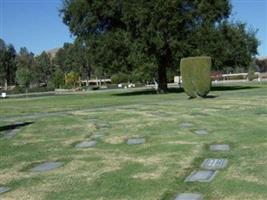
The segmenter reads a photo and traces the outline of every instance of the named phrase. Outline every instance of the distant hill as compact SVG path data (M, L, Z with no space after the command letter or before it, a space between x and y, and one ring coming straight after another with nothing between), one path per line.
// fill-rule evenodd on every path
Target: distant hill
M55 57L56 53L58 52L59 48L53 48L55 49L47 50L46 52L51 55L52 58Z

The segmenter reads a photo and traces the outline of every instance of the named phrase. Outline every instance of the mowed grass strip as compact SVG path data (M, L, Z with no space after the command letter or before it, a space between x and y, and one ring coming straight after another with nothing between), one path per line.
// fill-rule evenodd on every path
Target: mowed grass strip
M164 199L169 200L173 199L177 193L189 192L202 193L207 200L218 199L267 199L267 137L266 126L267 114L265 106L267 102L267 90L266 85L248 85L229 87L223 90L218 89L212 92L218 98L188 100L184 93L172 93L161 95L147 93L121 94L105 93L101 94L53 97L1 101L0 105L2 116L16 116L25 113L63 111L74 109L75 111L58 115L38 117L28 126L22 127L15 137L8 140L0 136L0 185L11 187L11 191L1 195L1 199L101 199L106 200L133 199ZM199 169L200 165L204 159L209 158L229 158L229 164L227 168L220 171L214 180L210 183L184 183L184 179L194 170ZM42 173L31 172L30 168L45 161L57 161L64 162L63 166L57 169ZM104 134L103 138L99 138L95 147L86 149L73 148L79 141L90 140L93 134ZM209 151L209 144L226 143L232 147L229 152L213 152ZM144 137L146 142L140 145L127 145L127 138ZM29 104L16 111L7 113L1 108L24 105ZM208 135L198 135L193 132L199 129L207 129ZM192 123L193 127L183 128L179 125L186 122ZM33 102L32 109L29 102ZM7 121L0 124L7 125ZM108 123L107 127L101 126Z

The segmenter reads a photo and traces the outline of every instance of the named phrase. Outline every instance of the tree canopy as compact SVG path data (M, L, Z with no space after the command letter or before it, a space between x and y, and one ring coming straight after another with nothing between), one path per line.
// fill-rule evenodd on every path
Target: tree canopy
M159 91L165 91L167 88L167 70L178 67L179 60L183 57L197 55L208 55L213 57L215 65L220 68L232 60L240 60L241 55L247 55L250 57L255 54L255 35L246 32L243 24L232 24L226 21L231 12L231 6L228 0L215 1L197 0L192 1L182 0L129 1L111 0L113 1L79 0L65 0L61 11L64 23L69 26L70 31L76 36L84 41L93 53L95 65L103 67L106 72L117 72L138 74L149 67L149 72L155 75L159 83ZM219 49L225 45L219 46L221 41L225 41L230 49ZM236 52L237 54L231 54L233 50L241 50ZM228 56L235 56L234 59L225 58ZM249 45L247 44L254 41L254 44Z
M129 81L146 83L157 80L159 93L167 90L167 82L173 79L173 76L179 74L179 65L181 58L193 56L208 56L212 58L212 71L227 72L229 68L240 69L247 68L255 57L259 43L256 37L256 31L248 28L246 23L230 21L228 19L231 12L231 5L229 0L212 1L208 0L157 0L151 1L111 0L107 1L89 0L64 0L60 11L65 24L69 26L70 32L76 36L74 43L66 43L57 52L55 57L44 51L36 57L24 47L18 54L11 44L6 44L0 38L0 84L9 85L15 84L15 72L23 68L23 74L30 73L30 85L48 85L50 81L61 87L64 75L73 72L77 73L81 79L89 80L93 75L97 78L111 78L114 82Z
M16 63L15 62L16 55L16 51L14 47L10 44L6 45L4 41L1 38L0 40L0 82L4 83L6 89L9 84L14 84L15 80Z

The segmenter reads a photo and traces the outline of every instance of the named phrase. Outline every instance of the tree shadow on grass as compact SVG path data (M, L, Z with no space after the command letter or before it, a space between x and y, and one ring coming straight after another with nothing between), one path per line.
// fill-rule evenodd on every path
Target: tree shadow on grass
M238 90L253 89L260 88L256 86L215 86L211 88L211 91L231 91ZM153 89L145 89L145 90L129 92L113 94L113 95L118 96L130 96L147 95L154 95L159 93ZM184 89L182 88L169 88L167 93L183 93L184 91ZM208 95L208 96L204 98L215 98L218 96L212 95Z
M256 89L260 87L257 86L213 86L211 89L211 91L230 91L239 90L252 89Z
M208 96L200 97L201 96L195 97L188 97L189 100L198 99L213 99L219 97L216 95L206 95Z
M0 126L0 132L6 131L10 131L16 129L26 126L27 126L34 123L32 122L20 122L18 123L12 124L10 125Z

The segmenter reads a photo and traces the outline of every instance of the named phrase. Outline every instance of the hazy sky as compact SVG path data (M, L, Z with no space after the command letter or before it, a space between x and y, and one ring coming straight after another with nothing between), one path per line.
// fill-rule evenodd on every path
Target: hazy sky
M69 32L67 27L62 23L62 19L59 15L58 9L60 8L62 1L60 0L0 0L0 38L4 39L5 42L12 43L18 51L19 48L24 46L37 55L44 50L48 50L54 48L61 47L64 42L69 42L73 41L73 38ZM233 10L232 19L242 21L247 23L249 27L259 30L257 34L258 39L262 42L258 50L260 56L267 56L267 0L232 0Z

